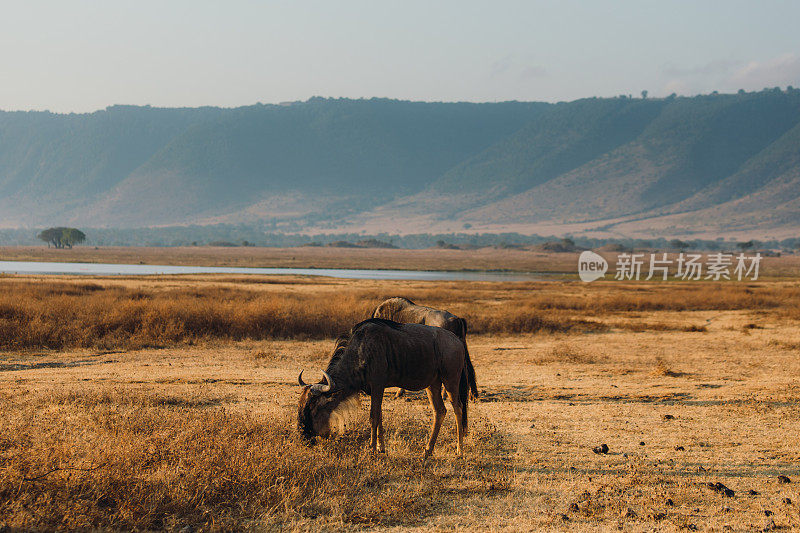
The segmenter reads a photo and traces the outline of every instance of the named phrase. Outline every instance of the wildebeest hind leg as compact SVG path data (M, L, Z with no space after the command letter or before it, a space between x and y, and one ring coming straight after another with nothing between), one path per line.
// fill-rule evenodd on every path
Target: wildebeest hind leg
M452 392L450 389L446 389L450 399L451 404L453 408L456 421L457 443L457 456L462 456L462 451L464 431L463 420L462 416L463 412L463 407L461 402L457 393Z
M434 448L442 422L446 414L446 409L442 398L441 387L441 383L437 383L427 388L426 390L431 406L434 411L434 417L429 442L424 454L423 459L427 459L433 452Z
M385 444L383 438L382 415L382 403L384 391L383 387L373 387L371 393L370 417L371 425L371 442L370 440L371 449L373 456L376 452L379 433L380 434L381 448L381 452L385 452Z

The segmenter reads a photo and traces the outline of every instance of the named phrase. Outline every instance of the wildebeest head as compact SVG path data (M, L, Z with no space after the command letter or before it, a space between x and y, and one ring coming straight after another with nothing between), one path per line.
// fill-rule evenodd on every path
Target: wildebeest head
M345 391L336 389L333 380L327 373L323 372L324 380L320 383L309 385L302 381L302 371L297 381L303 388L301 392L298 409L298 429L303 437L311 444L317 436L328 437L333 432L339 429L341 416L335 416L335 412L349 395Z

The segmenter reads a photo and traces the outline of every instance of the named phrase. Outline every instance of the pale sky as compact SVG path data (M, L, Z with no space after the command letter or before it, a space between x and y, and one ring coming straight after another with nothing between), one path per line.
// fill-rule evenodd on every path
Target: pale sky
M559 101L591 96L638 95L644 88L654 96L773 87L800 86L800 1L618 1L426 1L334 0L322 1L46 0L0 1L0 110L91 111L115 104L166 106L233 106L307 99L312 96L349 97L380 97L432 101Z

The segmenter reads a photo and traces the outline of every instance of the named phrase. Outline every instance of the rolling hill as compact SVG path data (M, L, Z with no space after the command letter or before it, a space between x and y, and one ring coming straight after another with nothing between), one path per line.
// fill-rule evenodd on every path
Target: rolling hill
M555 104L515 102L472 104L314 98L283 105L257 105L231 109L209 108L165 109L117 105L91 114L60 115L43 112L0 112L0 227L32 227L55 224L95 227L145 227L186 224L257 223L276 230L379 232L509 231L607 236L795 236L800 228L800 90L770 90L751 93L658 99L594 98Z

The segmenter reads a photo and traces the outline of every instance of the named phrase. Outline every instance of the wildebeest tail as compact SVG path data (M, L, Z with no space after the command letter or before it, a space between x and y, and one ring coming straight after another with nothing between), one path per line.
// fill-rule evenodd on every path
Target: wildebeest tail
M458 336L461 338L464 344L465 354L465 366L468 373L469 387L471 391L473 399L478 397L478 393L475 372L469 356L468 348L466 343L467 325L466 320L462 318L458 318L459 332Z
M478 398L478 393L475 371L470 359L469 353L467 347L466 342L464 342L465 356L465 370L466 370L469 387L473 398Z
M468 409L469 389L469 380L466 365L461 374L459 389L459 398L462 408L462 426L465 433L467 432L468 422L468 418L467 413Z

